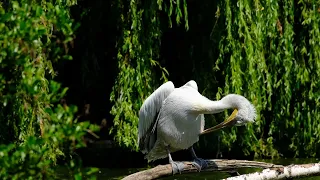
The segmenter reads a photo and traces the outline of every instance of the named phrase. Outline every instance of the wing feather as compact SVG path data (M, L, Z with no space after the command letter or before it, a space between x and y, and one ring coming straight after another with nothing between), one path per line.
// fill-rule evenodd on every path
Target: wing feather
M163 102L175 88L173 83L170 80L162 85L157 89L145 100L140 109L139 114L138 138L138 143L140 148L143 148L146 142L144 142L146 137L146 136L150 136L147 134L151 133L151 129L153 128L155 121L156 123L157 116L161 108Z

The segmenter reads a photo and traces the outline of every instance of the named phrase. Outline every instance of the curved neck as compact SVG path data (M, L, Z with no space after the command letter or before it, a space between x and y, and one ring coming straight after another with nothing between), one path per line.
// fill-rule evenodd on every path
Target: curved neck
M202 114L213 114L222 112L226 109L230 109L233 108L230 104L224 103L220 100L221 101L210 101L203 104L202 105L202 106L199 113Z
M204 97L196 104L198 104L194 110L200 114L212 114L219 113L227 109L233 109L237 108L237 109L241 108L241 100L243 97L239 95L231 94L230 94L220 99L222 100L213 101L208 99Z

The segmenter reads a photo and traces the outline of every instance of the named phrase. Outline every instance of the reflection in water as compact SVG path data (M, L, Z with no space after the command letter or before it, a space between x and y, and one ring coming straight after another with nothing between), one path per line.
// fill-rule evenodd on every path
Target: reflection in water
M231 176L226 172L202 172L200 173L196 173L184 174L166 177L160 179L167 180L218 180L229 177ZM115 180L120 179L127 175L140 171L145 169L107 169L101 168L99 172L95 175L98 177L98 180ZM256 161L268 162L270 163L286 165L294 164L298 164L315 163L320 161L317 159L313 159L309 158L311 159L281 159L271 160L257 159ZM244 174L256 172L261 171L261 169L253 168L243 168L238 170L239 174ZM306 178L300 178L300 180L320 180L320 177L308 177ZM65 172L59 170L59 176L61 176L61 178L65 178L68 173L64 171ZM86 179L85 176L84 179Z

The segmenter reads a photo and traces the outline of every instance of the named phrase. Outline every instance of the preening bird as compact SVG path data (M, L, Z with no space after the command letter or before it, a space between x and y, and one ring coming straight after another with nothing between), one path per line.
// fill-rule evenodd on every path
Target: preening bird
M142 152L147 155L145 157L149 162L168 157L173 169L173 174L183 171L184 163L173 161L170 153L185 149L189 149L194 160L193 164L199 171L207 166L206 161L197 157L192 146L199 140L199 135L211 132L229 126L240 126L250 122L254 122L256 117L256 111L254 106L243 96L235 94L231 94L227 95L220 100L213 101L205 97L198 92L198 88L196 82L192 80L177 89L171 81L166 82L153 92L144 102L140 109L139 114L138 141L139 147ZM204 130L204 114L212 114L224 111L226 109L234 109L233 113L227 120L212 128Z

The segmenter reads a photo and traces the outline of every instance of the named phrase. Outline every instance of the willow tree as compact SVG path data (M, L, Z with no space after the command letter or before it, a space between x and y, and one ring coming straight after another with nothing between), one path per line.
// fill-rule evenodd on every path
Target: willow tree
M257 107L260 116L256 124L249 126L246 134L241 136L241 143L246 150L255 151L256 156L277 156L291 151L297 156L315 156L317 152L317 138L320 129L317 125L319 118L319 93L318 89L320 81L316 78L320 72L320 57L318 52L320 44L319 33L319 13L316 7L319 2L302 1L296 2L288 0L280 1L244 1L237 2L225 1L220 8L224 10L223 15L226 20L226 33L220 45L220 56L216 62L217 66L224 63L228 63L228 67L222 70L226 73L224 93L233 92L243 94L250 98ZM234 127L231 134L225 133L223 137L225 142L230 142L230 137L238 131ZM250 136L255 136L257 140L249 140Z
M178 24L183 17L187 21L187 16L186 1L181 2L180 0L176 1L164 2L160 1L141 2L143 1L132 1L128 4L124 1L118 1L117 6L122 13L120 18L119 23L123 29L122 35L117 46L119 50L118 55L118 63L119 73L112 92L110 99L114 104L111 113L114 117L114 126L110 131L115 134L115 138L121 145L135 149L137 148L137 136L138 114L140 107L143 102L154 89L154 87L167 80L168 71L158 63L159 53L159 48L161 41L160 18L158 12L160 10L167 12L170 20L174 9ZM160 82L155 72L155 68L161 68L161 75ZM184 27L188 28L187 22ZM172 2L176 2L175 6Z
M246 129L236 127L220 131L220 142L209 142L213 144L220 144L223 150L233 152L240 147L245 155L253 154L257 157L265 156L270 157L277 157L283 154L287 156L301 156L306 157L319 155L317 151L320 132L319 119L319 112L320 96L319 92L320 82L317 78L320 72L320 59L319 48L320 44L319 23L319 1L302 1L285 0L273 1L269 0L261 1L240 0L236 1L225 0L216 2L204 1L200 10L191 13L198 18L189 16L191 7L187 9L187 4L196 2L175 1L146 3L138 1L130 1L130 6L123 1L119 1L119 7L122 11L121 24L125 28L119 47L118 63L120 71L110 99L115 103L111 112L115 117L115 124L114 129L116 139L119 143L128 147L136 148L138 112L143 100L167 78L166 68L159 65L159 48L161 40L162 25L159 20L160 12L164 11L169 17L169 23L173 14L175 15L177 24L182 17L185 21L186 30L197 29L197 33L191 34L195 36L201 31L194 22L203 23L200 19L205 15L212 19L212 24L206 27L212 30L203 30L203 36L208 38L207 44L201 46L190 40L186 39L186 43L193 45L193 49L186 49L186 51L195 51L200 48L208 49L206 59L201 61L207 70L195 73L194 79L198 81L201 93L213 99L218 99L229 93L237 93L245 96L254 103L257 108L259 116L256 123L248 125ZM190 60L199 68L199 59L190 54ZM159 80L159 76L155 69L161 70L163 78ZM211 117L207 120L215 121ZM215 78L216 82L211 82Z

